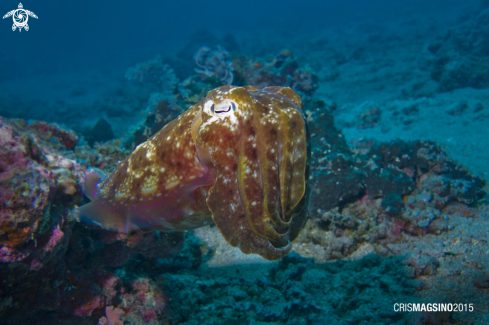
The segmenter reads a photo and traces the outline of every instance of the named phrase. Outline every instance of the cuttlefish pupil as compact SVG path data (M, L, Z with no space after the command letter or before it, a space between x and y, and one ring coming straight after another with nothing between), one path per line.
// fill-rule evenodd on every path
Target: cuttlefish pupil
M310 194L308 185L310 156L309 135L302 110L302 100L291 88L269 87L258 90L249 86L243 87L225 86L210 91L205 99L188 110L138 147L106 178L94 172L87 173L84 189L91 202L73 211L80 221L90 223L112 231L127 232L135 229L169 231L184 231L208 225L213 221L229 244L247 254L254 253L270 260L276 260L286 255L292 248L291 241L297 237L306 220Z
M204 111L208 112L211 114L221 115L225 115L227 113L232 113L236 111L237 104L234 101L227 99L221 101L216 104L212 100L208 100L204 106Z

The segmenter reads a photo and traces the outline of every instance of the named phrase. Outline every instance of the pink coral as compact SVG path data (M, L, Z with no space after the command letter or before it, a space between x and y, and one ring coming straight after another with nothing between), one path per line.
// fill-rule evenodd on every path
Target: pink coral
M104 318L104 316L99 319L99 325L123 325L123 321L119 319L124 315L124 311L118 308L114 308L113 306L107 306L105 312L106 316Z
M54 228L48 242L44 248L42 249L45 251L49 251L53 250L61 239L63 238L64 234L59 228L59 227L55 228Z
M164 311L166 301L160 290L147 278L141 278L132 282L132 292L123 294L123 298L124 304L131 307L131 312L143 319L147 323L149 323L156 320L158 315Z
M103 276L99 277L98 282L102 288L103 295L107 298L105 299L109 301L117 295L116 287L120 280L118 277L110 273L108 274L104 274Z

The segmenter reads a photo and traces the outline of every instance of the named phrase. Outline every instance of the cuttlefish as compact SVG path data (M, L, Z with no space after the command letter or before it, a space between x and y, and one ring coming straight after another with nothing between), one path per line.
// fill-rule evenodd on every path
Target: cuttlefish
M291 88L269 87L258 90L253 87L222 86L209 92L205 99L168 124L148 140L140 145L105 178L88 172L85 185L87 196L93 201L76 209L75 214L81 221L90 223L112 231L125 232L137 229L148 231L186 231L214 223L231 246L237 247L245 254L258 254L269 260L276 260L288 254L292 248L291 241L297 237L306 220L310 194L308 185L310 156L309 135L302 109L301 99Z

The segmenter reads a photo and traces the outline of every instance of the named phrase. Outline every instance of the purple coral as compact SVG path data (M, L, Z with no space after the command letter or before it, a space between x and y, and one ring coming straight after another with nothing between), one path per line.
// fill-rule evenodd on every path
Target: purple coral
M194 68L196 72L203 75L207 77L215 77L222 81L224 85L228 85L232 83L234 76L232 71L234 71L233 63L230 60L230 55L225 49L218 45L216 50L212 50L211 48L204 46L199 49L194 56L195 62L198 68Z

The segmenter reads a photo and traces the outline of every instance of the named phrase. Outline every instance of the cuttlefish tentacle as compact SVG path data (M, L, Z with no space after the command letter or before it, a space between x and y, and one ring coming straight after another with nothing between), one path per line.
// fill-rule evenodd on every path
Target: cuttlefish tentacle
M213 221L229 244L247 254L254 253L270 260L275 260L287 254L292 248L291 241L296 238L306 219L310 193L307 183L309 175L310 152L307 127L301 108L302 104L299 96L290 88L270 87L259 90L250 86L243 87L226 86L210 91L205 100L191 108L140 146L103 181L99 175L92 175L87 181L92 202L75 210L75 214L79 219L110 230L126 232L133 229L173 231L187 230L203 226ZM94 180L102 181L98 186L94 186Z
M233 87L211 91L208 95L202 115L202 126L196 135L196 145L209 154L209 159L218 170L219 178L210 192L207 202L217 226L230 244L246 253L253 251L269 259L275 259L285 255L291 250L290 243L297 235L298 231L291 231L291 225L303 227L303 221L293 223L294 217L307 215L306 200L296 209L306 192L306 171L308 155L306 127L300 107L300 99L291 89L275 87L256 91ZM227 100L232 100L238 108L233 114L217 116L210 110L204 109Z

